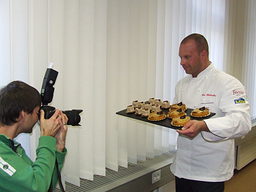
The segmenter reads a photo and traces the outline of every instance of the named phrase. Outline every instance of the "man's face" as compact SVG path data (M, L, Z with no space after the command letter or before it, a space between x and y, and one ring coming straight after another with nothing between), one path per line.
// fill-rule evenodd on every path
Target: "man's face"
M196 44L194 40L190 40L185 43L181 44L179 50L179 54L181 61L180 63L187 74L191 74L194 78L195 77L202 71L202 63L200 57L200 55L197 49Z
M27 112L26 116L25 121L23 125L23 133L32 133L33 128L36 123L39 119L38 115L39 113L40 107L36 107L31 114L28 114Z

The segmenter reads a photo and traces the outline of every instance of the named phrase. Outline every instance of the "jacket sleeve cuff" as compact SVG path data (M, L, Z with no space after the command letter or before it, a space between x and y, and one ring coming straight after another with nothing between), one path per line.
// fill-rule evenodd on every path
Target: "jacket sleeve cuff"
M228 139L226 138L228 137L223 137L214 133L214 130L212 130L211 121L212 120L206 119L208 120L204 120L209 130L209 132L203 131L201 133L202 136L205 141L212 142L224 140Z

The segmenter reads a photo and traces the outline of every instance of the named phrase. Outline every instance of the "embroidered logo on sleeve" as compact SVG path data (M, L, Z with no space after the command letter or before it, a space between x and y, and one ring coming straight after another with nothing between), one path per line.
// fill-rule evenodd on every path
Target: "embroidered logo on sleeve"
M245 94L245 92L244 91L239 89L232 90L233 94L233 95L240 97L238 96L241 96Z
M234 100L235 104L247 103L246 102L244 98L239 98Z
M15 170L10 164L5 161L0 157L0 169L1 169L6 173L11 176L16 172L16 168Z

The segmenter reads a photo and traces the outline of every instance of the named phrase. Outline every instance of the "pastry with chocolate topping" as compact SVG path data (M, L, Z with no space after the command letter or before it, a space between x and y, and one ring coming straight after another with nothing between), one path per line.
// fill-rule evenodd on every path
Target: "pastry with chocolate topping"
M130 114L128 113L134 113L135 111L134 106L133 105L129 105L128 107L127 105L126 113Z
M205 107L200 107L202 108L197 108L192 111L191 114L192 117L206 117L210 115L210 113L209 109Z
M173 118L171 122L171 125L177 127L183 127L190 119L190 117L185 115L177 118Z
M166 117L166 116L162 111L160 112L153 112L149 114L148 119L150 121L160 121L165 119Z
M163 109L169 109L170 107L170 102L166 100L167 101L163 101L161 107Z
M150 109L142 109L141 114L142 117L148 117L150 113Z
M171 105L169 111L180 109L183 109L181 110L186 111L187 108L186 105L181 102L176 104Z
M172 119L173 118L181 117L182 116L186 115L186 114L181 108L176 110L170 111L168 112L167 117Z

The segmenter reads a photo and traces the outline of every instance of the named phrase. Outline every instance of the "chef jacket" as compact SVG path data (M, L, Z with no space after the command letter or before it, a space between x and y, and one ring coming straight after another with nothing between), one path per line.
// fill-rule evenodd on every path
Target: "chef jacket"
M35 162L32 162L30 158L26 154L24 150L18 142L11 143L14 142L8 138L4 135L0 135L0 191L7 192L47 192L50 186L52 179L52 187L55 187L57 180L57 173L55 165L55 161L57 157L57 159L59 170L63 167L64 158L66 154L66 149L62 152L56 152L56 140L54 137L46 136L40 136L39 141L38 147L36 151L37 155Z
M203 131L192 139L182 135L179 135L177 141L177 150L174 162L171 166L171 170L174 175L180 178L203 181L214 182L218 182L227 180L231 178L233 174L235 159L235 151L234 138L243 136L249 132L251 128L251 121L249 111L249 105L246 96L245 90L242 84L235 78L223 72L218 70L211 64L194 79L190 74L178 82L176 88L176 92L174 100L175 103L182 102L187 105L188 108L199 108L204 106L209 108L210 112L216 113L216 115L209 119L204 120L210 132Z

